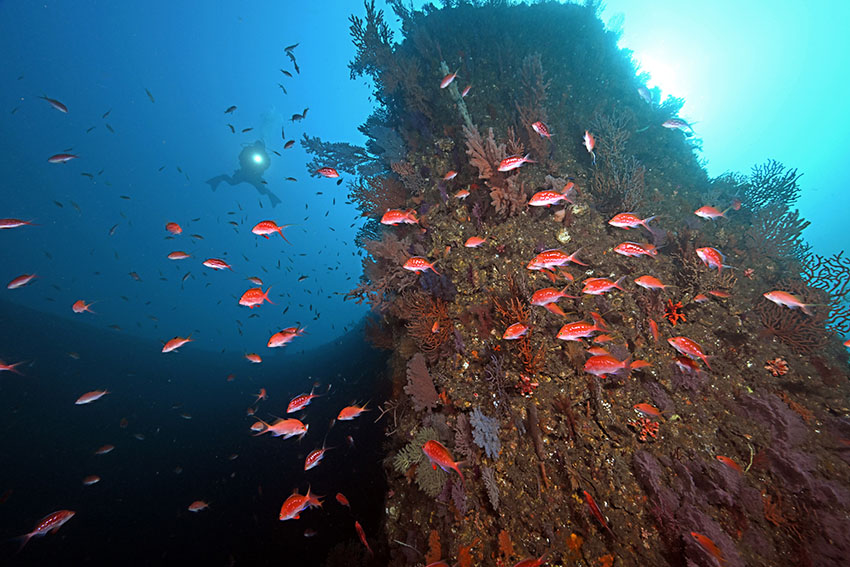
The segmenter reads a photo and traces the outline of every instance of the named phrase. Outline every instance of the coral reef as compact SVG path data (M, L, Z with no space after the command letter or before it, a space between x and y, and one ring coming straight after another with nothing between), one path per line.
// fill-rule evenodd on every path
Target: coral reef
M801 234L807 223L793 207L800 193L798 172L771 160L746 175L728 174L711 180L701 166L693 133L662 126L682 109L682 99L658 101L645 94L633 61L598 19L598 5L449 0L417 10L398 0L388 2L402 23L398 39L370 0L363 19L352 18L353 75L372 79L379 108L364 122L365 150L309 142L319 161L338 154L359 177L348 184L350 197L370 219L362 228L363 277L349 298L367 302L378 312L369 334L379 345L393 345L387 381L393 398L381 405L387 436L387 493L383 564L400 567L438 558L455 565L511 564L520 558L545 555L551 565L715 566L721 556L725 566L838 565L850 554L850 477L847 358L835 334L850 331L850 263L840 254L829 258L810 254ZM431 466L421 448L429 440L440 441L462 475ZM376 216L389 207L416 210L419 225L379 226ZM772 303L763 294L783 290L811 307L812 314ZM558 193L572 191L551 207L530 206L529 195L543 189ZM627 231L608 223L615 214L630 212L646 222ZM575 342L556 338L565 323L593 327ZM426 258L436 269L416 274L401 267L412 255ZM650 257L627 257L613 251L623 242L636 242ZM693 214L708 204L725 214L713 222ZM641 275L655 276L664 286L648 290L633 283ZM504 338L505 329L520 322L524 331L515 340ZM530 158L519 168L501 162L515 153ZM529 300L538 291L556 302ZM550 37L569 37L569 42L541 42ZM531 260L549 250L542 266ZM609 288L596 295L589 284ZM484 242L465 247L471 236Z

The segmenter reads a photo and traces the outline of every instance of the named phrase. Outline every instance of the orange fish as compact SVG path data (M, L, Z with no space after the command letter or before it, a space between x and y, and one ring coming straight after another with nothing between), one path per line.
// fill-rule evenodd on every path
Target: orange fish
M669 338L667 342L679 352L684 355L694 358L695 357L701 358L708 368L711 369L706 356L700 346L694 341L684 336Z
M541 252L529 262L526 269L533 270L540 270L557 267L569 263L573 263L585 266L589 265L577 260L577 254L582 250L580 249L572 254L568 255L560 249L552 249Z
M19 375L24 375L20 371L15 368L25 362L23 361L12 364L7 364L0 360L0 371L10 371Z
M290 327L284 329L279 332L272 335L267 344L268 348L275 348L284 346L299 336L305 334L305 328Z
M251 277L247 278L249 281L257 286L261 287L264 285L262 280L258 277Z
M178 223L174 222L169 222L164 226L168 232L172 234L177 235L182 233L182 227Z
M731 297L731 293L721 290L710 290L708 293L713 296L723 299L727 299L727 298Z
M300 513L308 507L321 507L321 501L317 496L312 494L309 487L306 495L302 495L298 494L297 489L286 499L281 508L279 514L279 521L285 521L291 519L300 519Z
M93 453L96 455L104 455L109 453L113 451L115 447L111 444L107 444L100 447Z
M742 474L745 472L743 470L735 461L728 457L720 455L716 455L716 459L725 465Z
M579 341L579 339L591 336L593 333L606 330L605 326L600 326L599 321L592 324L582 321L578 321L564 325L563 325L556 335L556 338L567 341Z
M220 259L216 258L209 258L203 262L203 265L207 267L212 269L219 270L230 269L232 272L232 267L224 261Z
M461 479L461 481L465 483L463 475L459 469L459 463L454 461L448 449L436 440L429 440L423 445L422 449L424 453L429 459L434 470L439 466L445 471L453 470L457 472Z
M457 79L459 69L453 73L450 73L444 76L440 83L440 88L443 89L449 86L453 82L456 77Z
M476 248L482 246L486 242L486 238L482 238L477 236L474 236L467 239L464 246L468 248Z
M175 251L167 255L168 259L175 260L180 260L189 258L190 256L189 254L183 251Z
M549 288L545 288L535 291L532 296L530 302L533 305L542 306L544 307L557 301L562 298L569 298L576 299L577 297L565 293L567 288L567 286L560 290L550 287Z
M355 528L361 541L366 548L370 556L375 556L368 544L366 538L365 533L362 527L358 521L355 521Z
M347 498L341 493L337 493L335 497L336 499L340 504L350 508L350 504Z
M653 406L649 404L645 403L640 403L633 406L633 408L642 414L655 417L662 417L662 412Z
M34 278L38 277L34 274L24 274L17 277L10 281L7 285L7 289L16 289L24 286L31 282Z
M717 559L721 563L725 562L725 559L722 553L715 543L711 539L704 535L696 532L690 532L690 533L701 547L708 553Z
M583 139L584 146L586 147L587 151L591 154L592 158L592 162L595 166L596 160L595 154L593 151L595 144L595 140L593 136L590 132L586 130Z
M189 342L193 342L191 336L184 338L178 336L172 339L165 343L162 349L162 352L165 353L171 352L176 350Z
M583 281L584 287L582 293L594 295L601 295L615 288L624 291L626 291L619 285L624 281L626 276L624 276L613 282L607 278L589 278Z
M528 332L530 328L528 325L518 322L509 326L505 331L502 338L506 340L516 340L523 336Z
M287 413L293 413L302 409L308 405L314 398L322 396L321 394L318 395L313 393L315 388L314 387L309 394L302 394L295 397L289 402L287 409Z
M90 475L85 477L82 481L82 483L86 486L90 486L95 484L99 482L102 478L97 475Z
M583 490L586 502L592 514L603 527L613 535L613 533L592 496L587 490Z
M455 193L454 197L458 199L463 200L468 197L469 197L470 193L467 189L461 189Z
M338 178L339 174L335 168L329 167L321 167L315 171L322 176L328 178Z
M718 273L722 273L722 268L732 268L732 266L726 265L722 262L725 262L725 257L721 252L716 249L708 247L698 248L697 247L696 252L698 256L703 262L707 266L711 269L716 268L718 269Z
M633 213L620 213L616 215L610 220L608 222L609 225L627 230L639 226L643 226L649 230L651 230L648 223L658 217L656 216L652 216L642 220Z
M530 154L526 154L525 156L511 156L506 158L501 161L498 167L498 171L503 172L511 171L520 167L526 163L537 163L533 160L529 159Z
M397 209L388 209L381 218L380 223L386 225L409 224L415 224L419 222L414 209L401 210Z
M255 404L262 400L267 400L268 398L267 393L265 388L261 388L258 394L256 394L257 397L254 403Z
M726 219L725 214L730 209L728 208L722 212L714 207L710 206L703 206L696 210L694 214L702 218L712 220L722 217Z
M355 405L344 407L339 413L337 419L340 420L352 420L359 416L362 412L369 411L365 408L368 403L361 407Z
M262 362L262 359L258 354L254 353L249 353L243 356L252 363L253 363L257 364Z
M21 219L6 218L8 219L0 219L0 229L10 229L20 227L26 225L34 225L32 222L20 220Z
M35 528L30 532L20 537L22 541L19 552L31 538L44 536L48 533L55 533L67 522L75 515L75 512L70 510L60 510L50 514L39 521Z
M284 240L289 243L289 242L283 234L282 229L293 225L284 225L278 226L275 221L269 220L258 222L252 229L252 233L258 235L262 236L267 239L269 239L269 235L278 232Z
M665 289L668 287L674 287L676 286L665 285L658 279L650 275L644 275L634 280L636 284L646 289Z
M307 456L305 460L304 469L306 471L318 466L322 460L325 452L333 448L326 448L325 443L323 443L322 449L316 449L310 452Z
M639 243L627 241L620 244L613 248L613 251L618 254L630 257L638 257L644 255L653 256L657 256L658 252L654 245L646 243Z
M426 258L418 257L411 257L404 263L402 267L407 270L415 272L423 272L431 269L435 274L440 275L432 265L436 262L429 263Z
M200 500L191 503L188 507L188 511L195 513L205 510L209 509L209 505L207 502Z
M616 374L624 370L630 370L649 366L648 362L641 360L636 360L630 363L628 359L621 361L609 355L597 355L590 358L585 362L584 370L589 373L602 378L606 378L610 374Z
M457 175L457 172L454 170L450 170L444 175L443 180L446 180L445 181L454 179Z
M92 303L87 304L81 299L75 302L72 306L73 313L79 313L88 312L94 314L90 307Z
M251 288L245 292L238 301L239 305L247 306L252 309L266 301L274 305L275 303L270 300L268 296L271 286L264 293L260 287L256 288Z
M262 420L260 422L265 425L265 429L258 433L259 436L265 433L270 433L272 437L282 437L286 439L296 436L302 437L308 432L309 424L305 424L299 420L294 418L289 418L285 419L278 419L270 425Z
M653 320L649 318L649 325L650 329L654 342L657 342L659 337L659 332L657 323Z
M106 390L95 390L86 393L82 395L76 400L75 405L82 405L90 403L95 401L112 392Z
M763 294L763 297L778 305L787 307L791 309L795 309L799 308L803 313L810 316L814 314L810 307L816 306L818 304L805 304L796 296L785 291L775 290Z

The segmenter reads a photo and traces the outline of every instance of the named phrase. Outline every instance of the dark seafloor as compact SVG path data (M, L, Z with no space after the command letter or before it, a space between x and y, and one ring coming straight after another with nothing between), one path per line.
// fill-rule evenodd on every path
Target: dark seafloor
M850 553L850 428L847 354L838 337L850 331L850 262L841 255L826 259L810 252L800 234L807 224L793 206L799 195L798 172L769 159L749 173L709 178L694 153L700 142L687 127L662 128L682 107L679 98L660 102L644 91L634 63L598 18L598 4L579 5L450 2L418 11L390 1L404 31L394 38L383 12L367 1L367 18L351 18L356 54L350 73L373 80L378 108L362 125L366 149L305 137L303 145L316 156L313 169L328 164L359 177L349 194L369 221L358 238L367 251L363 279L351 298L369 303L381 319L366 329L373 344L391 351L391 397L381 407L387 437L385 537L371 560L362 546L332 551L326 564L420 565L443 560L452 565L512 565L525 558L543 558L549 565L844 566ZM607 327L605 348L618 360L649 362L603 378L586 373L584 345L555 338L561 324L590 319L597 312ZM582 262L547 273L526 268L537 253L559 247ZM421 447L435 439L448 449L465 477L431 467ZM579 298L559 301L564 315L528 304L533 292L551 285ZM575 188L571 204L529 208L530 195L543 189L560 191L571 182ZM816 307L812 316L768 302L763 293L784 289ZM581 294L585 277L623 278L622 288L603 295ZM383 227L378 221L387 209L414 209L418 223ZM612 250L625 240L656 246L657 256L623 257ZM667 342L674 337L692 338L709 358L681 357ZM607 223L622 211L656 219L628 232ZM730 268L710 269L695 254L706 246L722 251ZM497 171L503 158L528 154L535 162L507 172ZM435 268L417 274L401 267L412 256L425 258ZM663 290L642 289L633 280L649 273L669 286ZM727 214L715 220L698 218L693 211L708 204ZM518 340L502 339L507 326L525 323L530 330ZM595 160L581 141L586 130L595 137ZM636 412L637 404L650 404L659 416ZM537 120L549 127L550 139L531 127ZM477 248L463 246L474 235L487 240Z

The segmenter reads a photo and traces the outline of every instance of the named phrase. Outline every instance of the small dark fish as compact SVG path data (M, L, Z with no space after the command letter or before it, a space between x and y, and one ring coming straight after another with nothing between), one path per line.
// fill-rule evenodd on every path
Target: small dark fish
M155 103L155 101L154 97L150 91L146 88L145 87L145 91L148 97L151 101L153 103Z
M191 234L193 235L189 235L193 238L203 240L204 238L204 237L198 234Z
M293 177L288 177L284 180L295 182L297 182L297 179Z
M142 281L139 275L135 272L130 272L129 275L136 281Z
M289 52L295 49L300 43L300 42L286 47L283 49L287 52Z
M130 200L131 198L131 197L126 195L122 195L119 197L126 200Z
M97 127L95 126L93 126L89 128L86 131L86 133L89 133Z
M245 133L250 131L253 130L253 127L248 127L250 128L245 128L240 131L243 133Z
M71 204L74 209L79 213L81 213L81 209L79 205L73 201L71 201Z
M11 110L10 114L14 114L19 110L20 106L16 106Z
M120 224L116 224L110 228L109 232L109 236L115 235L114 234L115 232L119 225Z
M291 117L291 122L297 122L303 120L304 117L300 114L293 114Z
M94 177L94 175L90 173L84 172L82 172L81 175L84 176L88 177L89 179L93 179Z
M303 110L302 115L303 118L306 118L307 113L309 109L309 107L308 107Z
M102 115L103 120L104 119L111 113L111 109L110 109Z
M294 146L295 142L294 138L293 140L289 140L285 143L284 148L285 149L289 149Z
M192 272L188 272L183 276L182 281L183 282L184 282L190 277L191 273Z
M229 107L224 111L225 114L229 114L234 112L237 108L237 106L235 105L233 105Z
M176 166L177 171L182 174L183 174L183 171L181 167L180 166Z
M283 69L280 69L281 73L282 73L286 76L291 78L292 76L292 74L287 71Z
M112 133L115 133L114 129L112 128L110 124L106 123L105 125L108 130Z
M276 155L280 157L281 155L278 151L274 150L271 151Z
M6 502L10 497L12 495L13 491L12 489L7 489L0 497L0 504L2 504Z
M232 133L235 133L235 129L234 126L228 123L227 125L231 130Z
M338 186L342 184L343 180L342 178L341 178L337 180L336 185Z
M305 275L303 275L299 277L297 281L300 282L304 281L304 280L308 279L309 276Z
M63 208L63 204L61 202L54 200L54 204L60 208Z
M46 101L54 108L59 111L63 113L68 113L68 108L64 104L57 100L49 98L46 96L42 96L38 97Z
M162 166L157 170L160 172L167 166Z
M278 85L284 93L284 94L288 94L284 86L280 83L278 83Z

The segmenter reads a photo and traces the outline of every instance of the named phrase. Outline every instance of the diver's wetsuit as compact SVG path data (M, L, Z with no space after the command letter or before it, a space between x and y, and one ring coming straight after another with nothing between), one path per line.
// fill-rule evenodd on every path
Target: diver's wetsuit
M225 182L232 186L244 183L252 184L261 195L268 196L273 207L282 202L266 185L262 177L265 170L271 165L266 153L264 143L259 140L254 144L244 147L239 155L240 168L231 175L221 174L206 181L211 187L215 191L221 182ZM260 163L254 162L253 156L257 154L263 155L264 160Z

